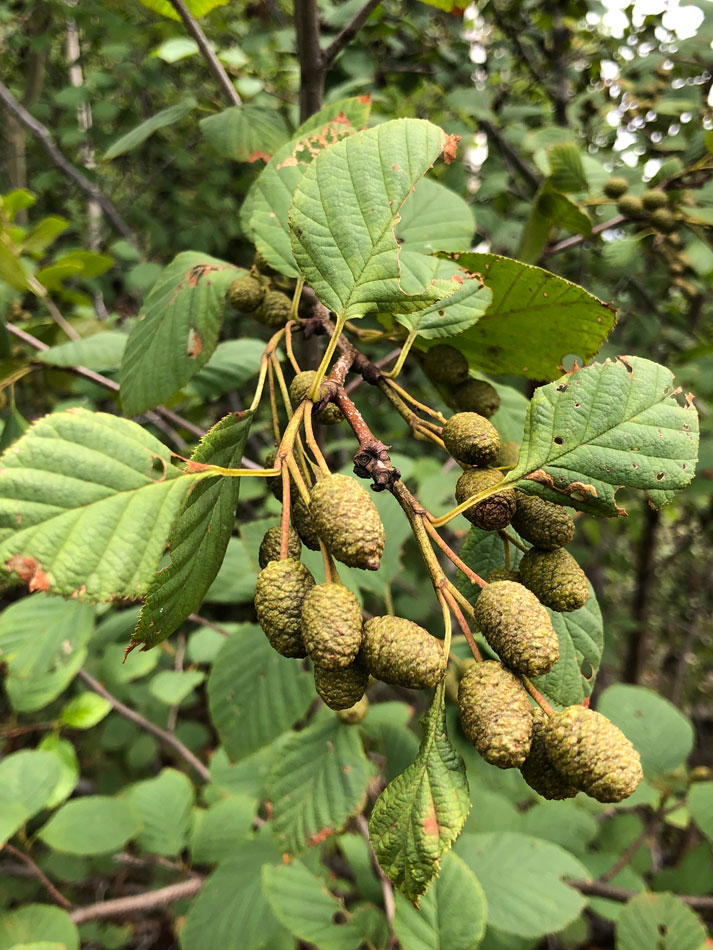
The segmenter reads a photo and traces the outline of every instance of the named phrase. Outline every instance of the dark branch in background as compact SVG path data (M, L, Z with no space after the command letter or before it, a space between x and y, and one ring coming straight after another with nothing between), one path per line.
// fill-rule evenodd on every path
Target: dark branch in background
M31 115L15 98L4 84L0 81L0 99L25 127L36 137L57 167L87 195L97 202L120 234L135 247L139 246L137 239L106 194L68 161L60 151L48 129Z
M118 700L99 682L83 669L79 669L78 675L90 688L108 701L117 712L166 745L170 746L182 759L192 767L205 782L210 782L210 773L207 767L174 735L158 726Z
M618 215L613 218L605 222L594 226L589 236L577 235L567 238L552 245L545 247L542 253L541 257L548 257L558 253L569 248L577 245L606 230L617 226L626 220L623 215Z
M300 121L303 122L322 107L324 84L324 70L320 45L319 13L316 0L294 0L294 15L297 50L301 73L300 88Z
M154 890L132 896L97 903L72 911L69 916L75 924L81 924L88 921L111 917L117 917L132 913L151 910L166 906L176 901L194 896L201 888L204 882L204 878L196 876L184 881Z
M332 42L324 51L322 55L322 66L325 71L329 68L337 56L355 36L372 12L383 0L367 0L365 6L361 8L349 24L346 25Z
M492 123L486 120L480 120L479 125L495 143L498 147L506 161L508 161L515 167L531 186L535 190L539 188L540 180L538 176L527 164L521 157L517 151L511 147Z
M180 17L188 33L192 36L215 78L233 106L240 106L242 101L225 70L210 45L198 22L192 15L183 0L168 0Z
M601 897L624 903L635 897L639 896L640 892L618 888L598 881L573 881L565 881L585 896ZM693 909L704 910L713 910L713 896L696 896L676 894L677 898Z
M28 867L32 876L36 878L45 888L54 901L67 910L72 908L72 903L66 898L61 893L37 865L30 856L7 842L0 846L0 850L4 851L14 856Z

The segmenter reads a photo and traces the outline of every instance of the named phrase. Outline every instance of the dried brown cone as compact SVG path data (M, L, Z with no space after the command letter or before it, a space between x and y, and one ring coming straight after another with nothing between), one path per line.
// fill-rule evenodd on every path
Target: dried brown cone
M358 661L374 676L387 684L415 688L426 688L435 686L445 676L446 662L442 642L434 638L423 628L409 620L393 616L383 616L369 619L364 625L364 634Z
M505 664L518 672L531 676L543 675L551 670L559 656L559 641L547 611L533 594L519 583L505 580L486 586L480 593L474 607L475 620L488 643L498 654Z
M516 509L516 495L513 489L505 488L466 509L463 514L466 519L483 530L500 530L507 526L511 521ZM497 485L504 480L503 474L495 468L466 469L460 476L456 485L455 496L458 504L465 502L469 497Z
M643 778L639 755L632 744L621 731L602 714L580 706L570 706L550 716L544 731L545 751L552 764L565 779L600 802L615 803L623 800L632 794Z
M563 547L547 552L532 547L521 559L519 567L522 584L535 594L542 604L557 612L570 612L581 608L589 599L589 586L584 572L573 557Z
M532 706L531 711L533 720L531 749L527 759L520 768L523 777L529 786L540 795L549 800L564 800L574 797L579 790L565 779L554 767L548 758L545 745L544 734L548 721L548 717L539 706Z
M453 404L458 411L474 412L488 419L499 409L501 400L498 392L491 384L484 380L471 378L456 387L452 395Z
M341 670L329 671L315 666L314 671L315 688L318 694L330 709L339 710L349 709L361 701L368 684L369 674L359 663L355 663Z
M309 507L305 503L299 495L293 499L291 510L291 516L292 524L305 546L309 549L315 551L320 550L320 537L316 530Z
M512 520L512 525L521 537L542 550L551 550L568 545L574 536L576 524L564 506L537 497L539 496L516 492L517 509Z
M268 563L280 559L281 543L281 526L274 526L266 532L260 545L258 556L259 565L261 569L265 568ZM300 539L296 532L291 527L288 531L288 547L287 556L290 558L299 559L301 554L302 546Z
M328 583L315 586L308 593L303 602L301 618L302 637L308 654L315 664L326 670L344 669L355 660L361 646L363 621L360 604L355 595L341 584Z
M498 663L491 660L474 664L468 669L460 682L458 700L461 725L466 736L486 761L500 768L517 768L524 763L530 751L531 742L532 720L528 696L518 678Z
M442 437L446 448L450 455L463 465L470 466L486 466L495 461L500 449L499 435L493 425L481 415L471 412L459 412L450 417L442 431Z
M301 562L293 558L288 558L280 561L270 561L258 575L255 591L254 601L258 622L273 648L283 656L301 658L307 656L301 633L301 611L304 598L315 583L312 574Z
M340 474L331 474L321 478L311 490L310 510L314 527L334 557L349 566L369 570L378 569L385 542L385 531L378 512L367 492L353 477Z
M427 377L436 384L451 388L467 380L468 376L468 363L466 357L458 350L447 344L438 344L429 349L423 357L422 367Z
M308 394L316 376L316 371L310 370L297 374L290 383L289 393L292 404L296 407ZM333 425L344 421L344 416L338 406L329 402L320 412L313 412L312 419L317 422L324 425ZM320 388L320 398L325 398L329 391L323 382Z

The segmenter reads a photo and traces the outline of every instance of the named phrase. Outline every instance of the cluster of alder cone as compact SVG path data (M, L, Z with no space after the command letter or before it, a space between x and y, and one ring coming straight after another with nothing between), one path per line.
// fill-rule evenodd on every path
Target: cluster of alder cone
M585 605L590 590L584 572L565 548L574 536L574 522L564 507L507 487L495 490L517 458L517 444L502 444L489 418L500 406L497 391L487 382L470 378L466 358L452 346L440 344L429 349L421 361L424 372L441 391L448 405L457 410L442 427L440 437L447 451L463 469L455 491L459 505L489 489L489 495L464 510L465 517L481 529L499 531L511 524L532 545L516 570L491 570L475 603L474 618L483 637L500 661L477 658L457 665L449 671L443 642L409 619L389 615L364 619L356 596L331 575L320 585L300 559L302 543L356 569L378 570L386 535L378 512L366 489L351 476L324 472L309 489L309 502L280 475L270 478L270 488L283 505L289 496L290 527L276 526L267 531L259 551L260 572L255 591L256 616L272 647L285 657L312 659L317 694L347 722L360 722L369 706L365 694L370 675L388 684L410 688L431 688L444 681L447 694L456 692L462 730L486 761L501 768L519 768L528 784L547 799L565 799L582 791L601 802L617 802L631 795L643 777L638 753L621 731L604 716L581 705L557 710L532 704L525 683L551 670L559 657L559 641L547 610L574 611ZM252 275L236 279L227 296L233 306L276 328L290 320L291 300L283 293L270 289L266 278L255 269ZM321 425L337 425L345 418L324 384L315 403L309 401L315 371L297 373L288 390L293 407L309 402L310 419ZM279 447L265 461L273 468Z

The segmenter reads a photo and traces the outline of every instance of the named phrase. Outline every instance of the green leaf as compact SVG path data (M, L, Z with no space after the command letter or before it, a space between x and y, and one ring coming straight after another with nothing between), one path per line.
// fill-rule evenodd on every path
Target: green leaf
M216 346L223 319L225 292L232 281L243 273L242 269L199 252L187 251L181 253L166 267L146 299L138 319L133 324L122 362L120 378L122 404L126 415L133 416L157 405L175 393L207 363Z
M137 844L145 851L169 857L179 854L186 846L191 822L191 813L194 803L194 786L182 772L166 767L157 777L130 785L125 792L125 799L143 823L143 829L137 839Z
M616 926L616 950L682 950L702 950L706 942L706 930L694 912L673 894L641 894L629 901L622 911Z
M538 260L554 227L561 227L576 234L590 236L592 231L592 220L573 201L556 189L549 178L541 187L532 206L530 216L526 224L518 252L518 258L525 263L533 264Z
M137 814L123 801L103 795L94 795L69 800L40 830L37 835L50 847L62 852L81 855L98 855L118 850L129 840L142 831L142 823Z
M405 202L395 229L396 238L403 250L413 251L423 254L429 254L439 251L462 251L470 248L475 228L475 223L471 207L457 194L438 182L428 179L422 179L416 185L411 196Z
M209 361L192 379L183 390L196 395L203 400L209 400L241 386L258 373L262 354L266 343L262 340L243 337L219 343Z
M14 910L0 915L0 950L18 950L18 946L38 944L41 950L79 950L80 940L78 929L66 911L52 905L31 903Z
M588 182L579 150L575 144L564 142L552 145L547 151L547 158L551 172L550 181L553 187L558 191L569 193L588 191Z
M415 762L387 786L375 803L369 825L371 841L379 863L396 888L416 905L439 869L442 857L447 852L462 829L470 809L470 798L463 760L451 744L446 734L445 711L442 693L438 690L424 720L424 736Z
M29 427L29 423L15 407L12 407L9 415L3 427L0 437L0 453L2 452L19 439Z
M9 220L14 219L18 212L28 208L35 204L37 200L36 196L25 189L16 189L0 197L0 206Z
M355 98L342 100L325 108L299 128L292 140L280 147L255 182L247 198L241 219L251 233L257 249L271 267L286 275L296 277L299 273L290 242L288 215L293 195L306 169L316 154L365 125L369 114L369 104Z
M461 333L478 321L487 310L492 300L492 293L479 279L463 278L460 268L450 262L427 257L403 249L400 256L402 277L409 275L412 281L420 279L424 284L434 279L443 280L452 278L461 284L452 295L431 305L416 313L396 314L396 320L410 330L417 330L420 337L427 339L438 339L449 338Z
M703 833L709 840L713 841L713 782L695 783L690 789L687 800L687 806L691 816Z
M670 702L653 691L644 687L625 684L616 684L607 688L599 698L598 709L625 733L640 754L644 771L648 777L671 772L684 763L693 748L694 732L691 722Z
M18 258L13 254L12 250L3 243L0 243L0 281L3 281L15 290L22 293L26 292L29 288L28 278Z
M166 40L153 50L151 55L158 58L167 63L171 64L199 52L199 47L194 39L187 37L173 37Z
M280 857L271 842L263 836L244 845L235 856L222 861L190 905L181 934L181 950L206 950L209 946L226 950L259 950L268 946L280 928L263 893L260 870L263 865L279 863Z
M60 767L54 756L48 752L23 750L6 756L0 763L0 843L3 843L14 835L25 823L31 817L47 805L61 776Z
M574 857L556 845L514 832L463 834L456 846L456 851L476 875L485 893L488 910L488 923L505 932L523 937L538 937L561 930L578 916L586 905L587 899L576 890L562 882L563 878L587 880L590 876L586 868Z
M73 340L57 345L35 355L35 359L50 365L62 367L81 365L100 372L118 367L121 363L128 338L125 333L110 330L79 340Z
M80 767L73 744L54 733L45 735L38 746L38 750L52 755L59 766L60 776L51 796L46 804L47 808L54 809L68 798L75 789L80 777Z
M56 238L65 231L69 223L66 219L56 216L48 216L38 223L21 242L20 246L23 252L40 255L44 252L49 245L53 243Z
M96 693L85 691L65 704L60 714L61 723L72 728L83 729L88 729L98 724L112 709L111 703Z
M671 372L657 363L634 357L622 357L577 369L553 383L536 390L528 409L523 444L517 466L505 479L522 490L599 515L625 515L614 496L620 487L643 489L652 507L660 508L693 479L697 457L698 416L689 400L684 408L678 402Z
M174 105L162 110L158 113L142 122L111 145L104 154L103 160L108 161L126 153L136 148L159 129L177 122L194 109L197 104L196 100L191 96Z
M200 473L182 475L172 467L170 450L136 423L107 414L71 409L40 418L0 459L0 564L35 590L43 590L91 602L117 597L136 598L144 591L158 565L173 523L189 488L203 477Z
M539 268L493 254L469 253L450 255L468 273L481 275L493 294L492 303L481 320L457 339L456 346L468 359L471 368L494 374L510 374L540 380L558 378L562 372L562 363L567 354L576 354L583 362L595 355L615 323L615 310L575 284Z
M418 910L402 894L396 893L395 904L394 931L402 946L414 950L433 950L434 946L442 950L477 950L483 938L486 923L487 907L483 889L474 874L456 854L448 853L444 856L440 873L426 895L422 898Z
M191 15L198 19L206 15L217 7L226 4L229 0L185 0L185 4ZM172 19L180 21L180 17L171 3L166 0L139 0L143 5L155 12Z
M248 104L230 107L219 113L201 120L199 124L202 132L207 141L221 157L241 162L253 162L261 159L267 162L275 151L285 142L288 132L285 122L279 112L259 106Z
M205 674L199 671L162 670L153 677L149 685L149 691L153 697L163 704L170 706L178 705L192 694L195 689L205 680Z
M334 919L337 914L343 919L346 915L343 902L328 891L322 882L304 866L301 861L296 860L282 866L264 865L262 869L263 892L276 918L297 938L321 950L357 950L364 943L361 933L348 919L343 923L336 923Z
M132 635L131 643L155 646L167 637L200 605L222 564L234 525L241 480L237 477L214 477L205 480L194 487L171 532L169 540L171 560L154 578L149 587L136 629ZM192 455L191 462L239 469L253 414L249 412L230 413L218 422L203 438Z
M272 827L279 849L295 856L342 828L348 818L363 805L369 780L374 768L367 758L362 747L359 731L330 716L291 736L285 743L267 781L267 794L273 805Z
M309 166L297 187L290 211L290 234L293 253L301 272L322 302L340 317L353 318L375 311L401 314L421 310L458 289L453 283L439 282L424 285L418 281L404 279L399 262L399 246L394 235L401 209L416 183L444 152L449 153L453 142L440 128L424 120L399 118L346 138L319 154Z
M208 700L211 719L230 758L236 761L267 745L302 717L315 697L312 675L298 664L277 654L258 627L250 627L234 634L226 640L213 665L208 685Z
M246 840L256 816L257 804L255 799L246 795L232 795L213 804L206 810L195 812L190 842L191 857L194 863L214 863L230 857L236 853Z
M234 536L230 538L224 559L213 583L205 596L206 601L212 603L244 603L253 601L258 566L251 559L241 538Z

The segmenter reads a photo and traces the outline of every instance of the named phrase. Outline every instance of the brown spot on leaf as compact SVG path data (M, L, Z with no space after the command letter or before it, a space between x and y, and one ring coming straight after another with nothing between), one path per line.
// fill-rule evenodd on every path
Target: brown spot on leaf
M261 160L268 164L272 156L264 152L260 151L255 151L248 156L247 161L249 163L253 163L257 161Z
M423 819L423 830L426 835L433 836L438 836L440 828L437 817L432 807L431 812Z
M357 97L359 102L369 105L371 102L371 96L370 94L366 94L361 96Z
M326 840L333 832L333 828L330 826L325 827L310 836L309 841L310 848Z
M599 495L594 486L589 484L577 481L571 482L565 486L560 486L556 485L553 477L543 470L538 469L526 476L527 479L534 481L547 487L561 494L568 495L584 501L588 495L595 498Z
M201 334L192 327L189 331L187 350L187 355L193 359L196 359L201 353L203 346L203 342Z
M443 148L443 156L446 164L450 164L456 157L458 144L460 140L460 136L454 135L448 135Z
M26 583L30 592L39 591L48 591L50 588L50 581L41 564L34 558L30 556L15 555L5 563L6 570L16 573L22 582Z

